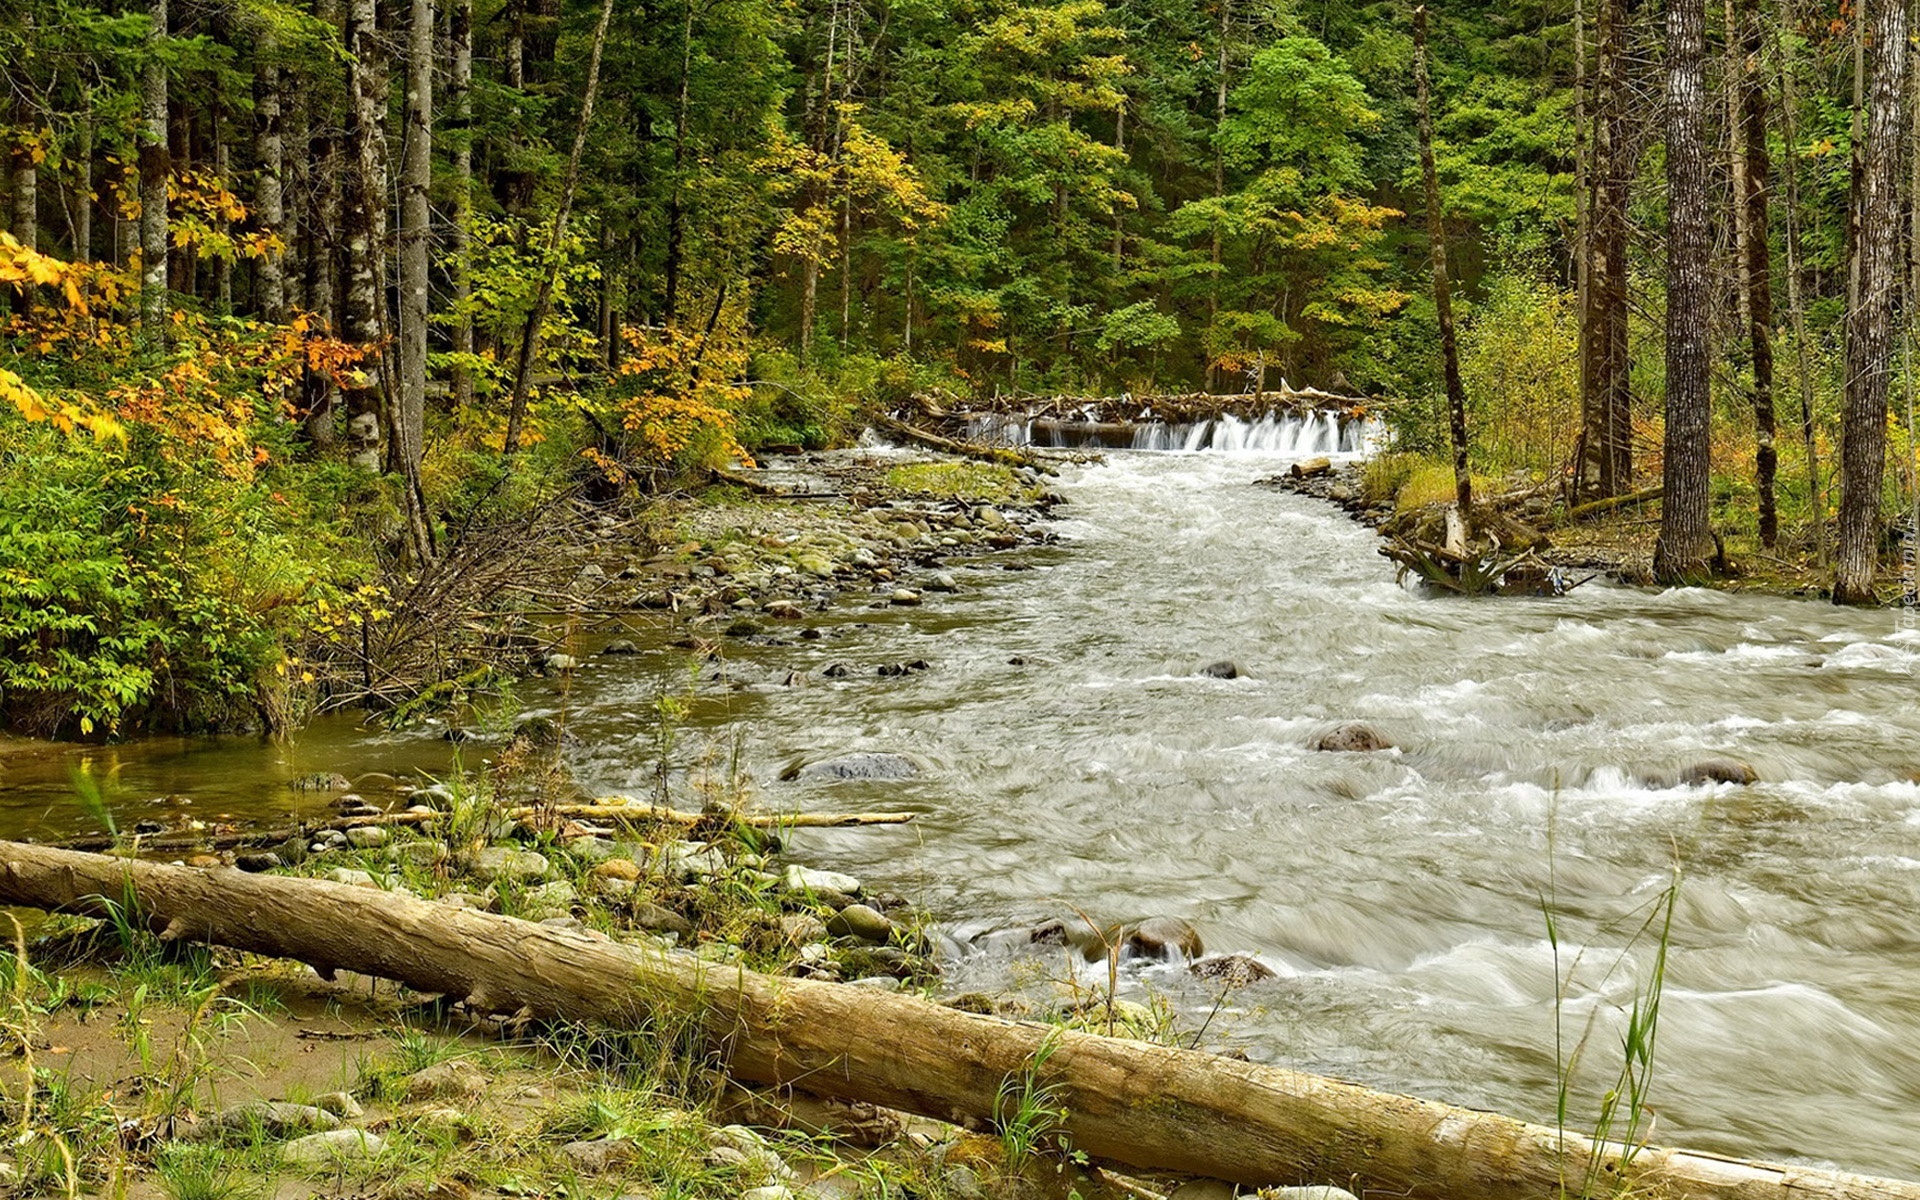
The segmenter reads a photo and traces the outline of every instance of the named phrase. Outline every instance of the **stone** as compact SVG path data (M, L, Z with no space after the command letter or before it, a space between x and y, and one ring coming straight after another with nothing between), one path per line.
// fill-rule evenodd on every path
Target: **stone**
M787 944L797 946L819 941L828 935L828 925L817 917L806 913L784 914L779 920L779 928L783 939Z
M942 572L935 575L926 586L926 590L945 593L953 593L959 591L959 586L954 576L949 573Z
M634 1157L634 1148L629 1142L611 1137L566 1143L561 1149L561 1154L581 1170L590 1173L604 1173L622 1166Z
M318 1106L279 1101L256 1100L239 1104L222 1111L192 1127L186 1136L191 1141L215 1141L231 1133L250 1133L256 1130L271 1138L285 1138L295 1134L339 1129L341 1123L338 1116Z
M594 867L589 874L592 879L603 882L608 880L637 881L641 874L639 866L633 860L624 858L610 858Z
M804 618L805 610L799 603L791 600L778 599L766 602L763 611L771 618L783 620L799 620Z
M599 652L603 655L614 656L626 656L635 655L639 653L636 643L627 639L617 639L610 642Z
M482 847L472 854L466 865L468 873L483 881L503 880L512 881L529 881L544 878L551 868L546 857L536 852L503 847Z
M485 1072L466 1059L452 1059L425 1068L408 1077L403 1091L408 1101L438 1100L471 1100L483 1095L491 1083Z
M990 505L981 507L975 510L974 517L975 522L982 527L997 529L1006 527L1009 523L1006 517L996 508Z
M605 571L599 564L589 563L582 567L577 575L583 580L602 580L607 576Z
M428 840L417 840L393 846L388 855L394 861L407 863L417 867L430 868L450 858L450 852L444 844Z
M798 864L789 864L781 876L782 887L788 892L801 894L810 893L831 892L851 896L857 895L861 889L861 883L857 878L836 872L808 868Z
M1729 783L1743 785L1754 783L1759 777L1752 766L1744 762L1730 758L1710 758L1691 765L1681 770L1679 778L1682 783L1692 785L1707 783Z
M247 852L236 855L234 865L242 871L257 873L281 868L284 864L280 856L272 852Z
M346 792L352 789L352 783L342 774L331 772L318 772L297 777L289 782L289 787L297 791L331 791Z
M1200 669L1197 674L1204 677L1228 680L1236 679L1241 677L1241 672L1235 663L1230 660L1221 660L1210 664Z
M1197 1179L1186 1182L1172 1192L1167 1200L1234 1200L1237 1195L1236 1185L1226 1181L1211 1179Z
M580 664L579 659L571 655L563 653L555 653L547 656L544 662L545 669L563 673L577 670Z
M883 943L889 940L893 932L893 923L882 913L864 904L852 904L841 910L825 923L828 932L835 936L854 937L870 942Z
M823 669L822 676L830 678L844 678L850 674L850 670L845 664L833 663Z
M314 1106L338 1117L351 1120L361 1118L364 1114L363 1108L349 1092L337 1091L320 1095L314 1098Z
M427 1131L438 1131L456 1134L470 1133L470 1124L468 1116L458 1108L447 1106L438 1106L425 1109L412 1116L412 1123L416 1129Z
M390 838L389 830L379 826L360 826L351 828L345 831L348 844L357 849L377 848L386 845Z
M898 606L919 606L922 602L922 597L920 593L909 589L900 589L893 592L889 598L889 603Z
M1177 958L1196 959L1204 954L1204 943L1191 923L1179 918L1152 917L1120 928L1117 935L1120 957L1166 960Z
M882 753L862 753L809 763L783 773L782 779L875 780L896 780L910 778L919 775L919 768L909 759L901 755Z
M637 928L651 932L674 934L683 943L691 940L695 932L693 924L678 913L659 905L647 902L634 905L633 919Z
M1228 990L1244 987L1259 981L1275 977L1275 972L1250 955L1235 954L1215 956L1192 962L1188 971L1197 978L1220 983Z
M381 886L379 881L371 874L366 871L348 868L336 868L329 871L323 876L325 880L350 886L377 888Z
M286 1143L282 1149L282 1161L293 1164L334 1164L374 1158L385 1151L385 1141L379 1136L357 1128L342 1128L329 1131L311 1134Z
M1313 745L1316 750L1334 752L1372 752L1395 748L1394 744L1370 725L1360 722L1347 722L1336 727L1319 738Z
M579 899L577 890L573 884L565 880L558 880L529 890L523 898L524 914L528 919L543 920L558 916L568 916Z

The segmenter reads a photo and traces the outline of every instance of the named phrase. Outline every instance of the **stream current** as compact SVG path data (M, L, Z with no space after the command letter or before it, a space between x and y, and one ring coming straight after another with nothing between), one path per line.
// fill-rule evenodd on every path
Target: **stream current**
M841 607L817 620L827 637L788 645L730 645L727 684L695 684L681 655L594 658L569 688L531 680L521 700L569 721L574 771L595 792L649 792L657 696L695 686L677 755L738 758L762 805L779 810L914 809L910 826L801 833L795 854L925 904L944 925L955 986L1055 986L1071 976L1064 949L1022 967L985 935L1083 911L1104 922L1167 914L1194 922L1211 951L1254 954L1278 975L1225 998L1171 966L1124 972L1126 995L1162 994L1216 1042L1271 1062L1552 1123L1557 1065L1586 1036L1572 1109L1576 1136L1619 1066L1624 1010L1649 977L1656 947L1636 931L1680 865L1652 1094L1654 1142L1920 1178L1920 708L1914 703L1920 636L1892 613L1688 589L1660 592L1591 583L1560 599L1437 600L1398 585L1372 534L1317 502L1252 485L1285 465L1273 454L1118 452L1062 476L1061 546L1016 552L1027 573L1003 570L1005 555L952 563L962 591L912 611ZM322 722L287 747L239 739L0 757L0 818L14 834L74 827L65 772L83 752L117 770L123 796L189 792L201 811L246 811L247 798L302 771L445 770L449 748L425 734L371 735L339 720ZM778 781L788 766L863 750L906 754L922 771L904 781ZM1312 751L1317 735L1346 719L1370 722L1399 748L1365 755ZM1660 786L1660 778L1713 756L1751 763L1761 783ZM885 679L875 667L917 658L932 669ZM1196 674L1224 658L1244 673L1231 681ZM271 817L319 801L282 792ZM807 687L775 686L790 670L810 673Z

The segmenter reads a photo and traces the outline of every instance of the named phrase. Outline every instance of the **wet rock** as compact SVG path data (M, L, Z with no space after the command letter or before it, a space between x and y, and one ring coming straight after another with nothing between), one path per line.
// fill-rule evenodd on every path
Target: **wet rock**
M510 742L541 750L554 750L560 746L565 736L564 731L558 723L547 717L533 717L516 725ZM449 788L447 800L450 805L452 798Z
M917 776L920 770L912 761L900 755L884 753L862 753L811 763L783 772L782 779L871 780L899 780Z
M610 642L599 652L603 655L612 656L627 656L639 654L638 648L635 642L627 639L617 639Z
M730 623L723 632L729 637L742 638L754 636L762 632L763 628L759 623L745 618Z
M527 881L544 878L551 867L546 857L536 852L503 847L483 847L472 854L466 864L467 872L483 882L496 880Z
M896 606L919 606L922 602L922 597L920 593L909 589L900 589L893 592L889 597L889 603Z
M1730 783L1744 785L1753 783L1759 778L1752 766L1744 762L1730 758L1710 758L1688 766L1680 772L1679 778L1682 783L1693 785L1704 783Z
M231 1134L250 1134L255 1131L277 1139L310 1132L334 1130L340 1127L339 1117L321 1107L280 1101L251 1101L226 1109L192 1127L186 1136L190 1141L217 1141Z
M1200 669L1197 674L1204 677L1228 680L1236 679L1241 677L1241 673L1237 665L1230 660L1221 660L1210 664Z
M881 912L864 904L852 904L836 913L826 924L827 931L835 936L858 938L865 941L883 943L889 940L894 930L893 922Z
M1198 978L1219 983L1229 990L1240 988L1259 981L1275 977L1275 972L1251 956L1242 954L1216 956L1192 962L1188 971Z
M272 852L246 852L236 855L234 865L241 870L254 873L264 872L281 868L284 864L280 856Z
M804 618L805 610L798 602L784 599L768 601L762 608L768 617L780 620L799 620Z
M571 655L563 653L555 653L547 656L544 662L545 668L550 671L565 673L577 670L580 665L579 659Z
M789 864L781 876L782 887L788 892L797 894L820 893L837 893L848 896L859 895L862 885L858 878L835 872L808 868L798 864Z
M1166 961L1177 958L1196 959L1204 954L1204 945L1197 931L1190 922L1178 918L1155 917L1122 926L1109 934L1107 941L1118 946L1120 959L1152 959ZM1088 958L1098 962L1105 954L1105 944L1096 944L1088 948Z
M1313 745L1316 750L1332 752L1369 752L1392 749L1395 745L1371 725L1360 722L1346 722L1321 736Z
M953 593L959 591L959 584L952 574L943 572L935 575L926 586L926 590L944 593Z
M561 1154L579 1170L589 1173L603 1173L619 1168L634 1158L634 1148L629 1141L611 1138L567 1142L561 1149Z
M442 1100L470 1100L483 1095L490 1085L489 1077L478 1067L465 1059L454 1059L424 1068L408 1078L403 1091L408 1101Z
M992 506L982 506L974 512L974 521L982 527L995 529L1004 528L1008 525L1008 520L998 509Z
M829 678L844 678L851 674L850 668L840 663L832 663L823 669L822 675Z
M390 838L389 830L380 826L360 826L351 828L345 831L348 844L357 849L377 848L386 845Z
M348 1164L377 1157L385 1151L385 1141L380 1136L356 1128L343 1128L311 1134L286 1143L282 1149L282 1160L287 1163L304 1165L327 1164Z
M288 786L297 791L331 791L346 792L352 789L352 783L342 774L330 772L321 772L304 775L293 779Z

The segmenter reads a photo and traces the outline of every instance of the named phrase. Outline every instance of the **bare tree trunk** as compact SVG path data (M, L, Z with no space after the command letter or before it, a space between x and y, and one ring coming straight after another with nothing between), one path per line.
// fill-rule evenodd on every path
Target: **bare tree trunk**
M376 0L348 0L343 42L348 58L347 184L341 196L346 270L342 318L342 337L361 346L365 357L352 385L342 390L350 418L349 433L357 439L354 459L367 469L378 470L384 461L380 446L394 437L394 419L385 299L388 179L384 123L387 109L386 74L378 37ZM364 432L368 417L375 424L371 441Z
M73 254L76 261L88 262L93 260L94 164L94 116L89 112L80 120L75 151L75 187Z
M1576 310L1580 315L1577 333L1577 349L1580 391L1583 401L1592 389L1592 364L1588 351L1590 290L1592 202L1590 193L1592 148L1588 129L1591 105L1588 94L1585 16L1586 0L1574 0L1572 14L1574 105L1573 121L1575 174L1574 195L1576 207L1575 240L1573 250Z
M667 951L370 888L229 870L207 870L15 843L0 843L0 903L100 915L117 903L165 940L202 942L309 963L328 979L343 970L394 980L477 1011L633 1028L648 1020L686 1028L731 1077L896 1108L989 1129L1010 1123L1006 1094L1020 1084L1051 1097L1065 1142L1084 1153L1141 1168L1204 1175L1254 1185L1336 1179L1360 1194L1414 1200L1536 1200L1561 1194L1566 1180L1597 1179L1622 1193L1681 1200L1920 1199L1920 1184L1805 1167L1764 1164L1655 1146L1593 1145L1553 1128L1224 1056L965 1012L909 996L825 982L776 978Z
M1713 545L1708 509L1709 491L1710 354L1707 315L1711 301L1704 125L1706 104L1704 76L1705 44L1704 0L1668 0L1667 172L1669 188L1669 219L1664 492L1661 527L1654 554L1654 577L1664 584L1696 583L1709 574Z
M284 183L283 101L281 71L275 59L276 49L270 30L261 34L258 48L262 63L256 76L255 129L255 154L258 161L255 216L262 231L282 236L285 222ZM276 323L286 320L287 313L285 248L270 250L259 259L257 304L264 319Z
M664 322L669 329L676 327L679 308L685 233L683 203L685 159L690 108L691 40L694 13L692 0L686 0L682 34L682 49L678 93L676 105L673 157L673 177L668 197L664 295Z
M1470 532L1472 523L1472 502L1465 409L1466 399L1460 372L1452 308L1443 212L1433 149L1433 128L1427 42L1428 29L1427 8L1422 4L1414 9L1415 67L1419 148L1426 203L1433 290L1440 333L1456 489L1456 503L1461 520Z
M435 18L433 0L411 0L400 192L397 399L390 457L405 489L409 549L416 563L430 562L435 556L434 537L421 486L429 319L429 254L432 231L430 201L432 170L432 88Z
M1861 15L1872 14L1874 54L1859 191L1854 196L1857 297L1847 319L1847 385L1845 394L1839 538L1834 594L1836 604L1873 603L1884 464L1888 389L1892 366L1892 325L1901 258L1899 204L1908 51L1906 0L1874 0Z
M594 35L579 125L572 146L560 201L548 239L545 268L532 311L529 315L520 342L503 451L510 458L517 453L531 381L540 328L546 316L559 270L566 229L578 184L580 165L590 127L599 84L600 66L614 0L603 0Z
M1231 29L1232 0L1219 0L1220 16L1216 73L1215 133L1223 127L1226 118L1229 89L1229 41ZM1207 295L1209 335L1217 329L1223 255L1223 239L1218 211L1216 211L1210 241L1210 264L1212 268ZM1213 180L1215 204L1223 202L1225 195L1224 149L1217 136L1214 145ZM1210 394L1219 391L1218 368L1214 353L1210 350L1206 354L1205 389Z
M1771 165L1768 144L1767 101L1761 62L1764 46L1760 0L1741 0L1738 23L1740 51L1740 132L1744 139L1743 174L1745 218L1739 231L1747 284L1750 349L1754 381L1753 400L1756 435L1756 488L1758 495L1758 532L1762 545L1771 549L1778 541L1778 516L1775 490L1777 467L1770 228Z
M1724 70L1723 93L1734 239L1732 261L1732 292L1735 298L1735 338L1751 328L1750 285L1747 278L1748 214L1749 189L1746 148L1743 136L1743 70L1744 51L1739 4L1745 0L1724 0Z
M474 397L474 375L469 361L475 352L473 318L468 310L471 303L471 228L473 211L472 126L473 0L453 0L450 19L452 65L448 98L451 111L447 131L452 137L454 188L450 217L449 264L455 320L452 337L455 358L451 380L452 401L457 411L471 407Z
M214 171L222 187L232 192L231 156L223 105L216 105L211 118ZM229 315L232 311L232 257L228 254L214 254L212 258L213 298L219 312ZM223 212L218 218L217 229L223 237L230 237L232 225Z
M1618 494L1631 484L1630 361L1627 340L1628 264L1628 204L1637 155L1629 140L1626 24L1629 18L1629 0L1599 0L1596 73L1591 116L1593 153L1590 174L1587 300L1582 319L1586 361L1582 402L1582 431L1573 492L1577 499L1607 498Z
M313 187L307 286L307 306L323 330L336 337L344 336L340 283L342 258L338 239L343 231L342 206L348 168L343 161L342 148L327 119L315 113L310 98L304 103L309 116L309 157ZM310 443L323 451L339 443L338 418L344 403L333 372L311 371L305 380L307 411L303 429ZM316 5L318 17L332 25L338 14L337 0L323 0Z
M1787 0L1787 18L1776 25L1776 44L1780 52L1781 122L1785 149L1787 286L1788 301L1796 350L1801 434L1806 461L1816 562L1823 572L1828 563L1827 509L1814 422L1813 367L1805 317L1799 223L1798 146L1796 127L1797 105L1791 38L1779 36L1779 29L1791 26L1791 0Z
M138 166L140 182L141 316L142 329L149 338L164 338L168 319L168 182L171 171L168 112L168 71L159 51L169 32L167 0L149 0L149 26L146 37L147 60L142 75L142 125L138 142Z

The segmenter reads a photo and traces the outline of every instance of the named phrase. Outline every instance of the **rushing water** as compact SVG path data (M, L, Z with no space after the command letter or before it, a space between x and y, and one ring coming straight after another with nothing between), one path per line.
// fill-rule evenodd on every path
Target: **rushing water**
M1618 1065L1621 1012L1652 963L1652 943L1631 936L1678 861L1683 874L1659 1036L1653 1140L1920 1178L1920 711L1913 702L1920 641L1891 614L1691 590L1658 593L1590 584L1561 599L1429 599L1397 585L1372 536L1314 502L1252 485L1281 464L1265 454L1122 454L1068 471L1061 548L1019 552L1035 572L1007 572L997 557L952 566L964 590L920 611L844 607L821 618L822 640L731 649L732 691L704 684L681 737L680 758L737 756L767 806L816 810L907 807L923 814L911 826L804 833L798 854L925 902L959 940L1082 910L1105 922L1162 914L1192 919L1213 951L1255 953L1280 976L1233 995L1206 1031L1257 1058L1548 1121L1554 1112L1556 963L1542 904L1557 912L1562 974L1582 955L1562 1011L1566 1054L1592 1021L1581 1091L1594 1097ZM535 682L525 699L568 712L576 771L597 791L648 789L657 695L690 686L684 662L596 658L565 697ZM155 752L182 777L153 783L147 758L128 750L130 787L204 793L216 773L230 792L301 769L390 770L445 761L444 743L361 735L332 724L288 747ZM906 782L777 782L792 763L868 749L909 754L924 771ZM1645 781L1710 756L1738 756L1759 770L1758 785L1653 786ZM1401 748L1363 756L1310 751L1317 734L1347 718L1371 721ZM1169 995L1198 1022L1213 996L1172 969L1127 978ZM14 818L46 808L44 762L8 775ZM985 949L954 963L963 983L1034 979ZM922 657L932 670L884 679L875 666ZM1223 681L1194 672L1229 657L1245 677ZM805 688L772 684L795 669L812 674ZM843 680L819 676L834 661L854 668ZM1066 979L1062 954L1036 969Z

